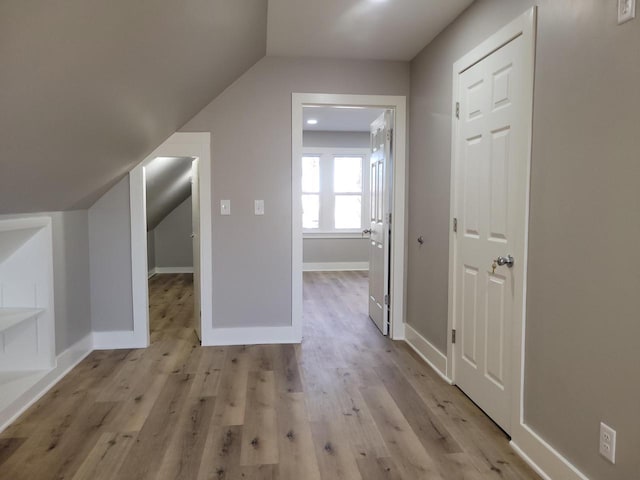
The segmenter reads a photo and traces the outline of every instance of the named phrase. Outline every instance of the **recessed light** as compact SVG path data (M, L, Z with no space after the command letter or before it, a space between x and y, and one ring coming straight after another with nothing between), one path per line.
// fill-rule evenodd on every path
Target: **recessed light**
M308 119L307 122L308 125L314 125L318 124L318 120L316 119Z

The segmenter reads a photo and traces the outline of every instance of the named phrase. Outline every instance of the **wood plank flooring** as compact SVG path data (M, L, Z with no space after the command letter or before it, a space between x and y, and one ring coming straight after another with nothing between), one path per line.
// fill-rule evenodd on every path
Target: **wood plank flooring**
M272 345L228 347L200 347L192 329L193 291L191 275L157 275L150 280L151 346L143 350L95 351L12 425L0 434L0 480L69 479L73 480L154 479L236 480L442 480L539 479L512 451L504 434L456 388L447 385L402 342L393 342L381 336L367 315L367 274L360 272L304 273L304 339L301 345Z

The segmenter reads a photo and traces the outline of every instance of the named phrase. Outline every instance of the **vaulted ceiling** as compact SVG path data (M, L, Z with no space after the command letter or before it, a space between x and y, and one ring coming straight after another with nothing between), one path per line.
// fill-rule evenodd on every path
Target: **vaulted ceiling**
M474 0L64 0L0 0L0 214L65 210L89 207L117 181L267 53L273 55L314 56L409 60Z

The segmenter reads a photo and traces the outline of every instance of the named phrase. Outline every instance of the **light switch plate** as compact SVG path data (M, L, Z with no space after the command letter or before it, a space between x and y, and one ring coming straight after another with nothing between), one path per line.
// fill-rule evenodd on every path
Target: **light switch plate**
M220 214L223 215L230 215L230 200L221 200L220 203Z
M618 24L622 24L635 18L636 0L618 0Z
M255 215L264 215L264 200L255 200L254 203L254 211Z

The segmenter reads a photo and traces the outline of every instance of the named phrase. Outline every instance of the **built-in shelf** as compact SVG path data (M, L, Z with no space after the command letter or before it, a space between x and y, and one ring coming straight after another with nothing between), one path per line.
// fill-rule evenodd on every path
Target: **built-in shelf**
M0 333L10 329L10 328L28 320L36 318L39 314L43 313L46 309L36 308L0 308Z

